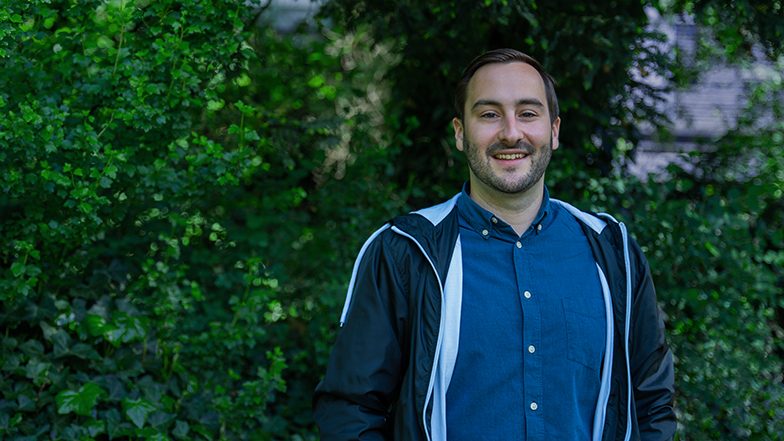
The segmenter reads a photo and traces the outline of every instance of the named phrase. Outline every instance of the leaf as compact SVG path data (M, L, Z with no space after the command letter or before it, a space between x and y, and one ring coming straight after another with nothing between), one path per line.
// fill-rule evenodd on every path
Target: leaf
M2 338L2 342L0 345L2 349L3 353L9 352L14 350L14 349L18 347L18 341L14 338Z
M83 433L81 430L77 430L77 428L73 426L69 426L62 430L63 431L59 434L61 439L65 441L82 441L80 438L80 434Z
M213 100L209 100L207 104L207 106L208 110L215 111L220 110L225 105L225 101L222 99L218 100L220 101Z
M18 410L23 411L35 411L36 409L35 402L30 398L25 395L20 395L17 399L18 405Z
M123 384L116 375L110 375L106 377L106 384L109 390L109 395L108 397L109 401L116 402L121 400L128 395L124 388Z
M68 355L71 338L65 331L61 330L52 335L52 340L54 344L53 353L55 358L59 358Z
M175 423L175 428L171 431L175 438L180 439L186 439L188 433L190 429L189 424L184 421L177 420Z
M195 425L191 427L194 431L200 434L210 441L213 439L211 433L202 425Z
M107 411L102 413L103 420L105 420L107 424L107 432L110 439L116 438L130 434L134 427L129 423L125 422L121 422L121 416L119 412L116 408L112 408Z
M161 412L153 412L149 417L148 421L150 425L155 429L161 432L166 432L171 423L176 419L177 415Z
M90 437L95 437L100 434L106 433L106 422L97 420L93 418L89 418L83 425L87 430Z
M166 435L162 433L151 433L155 430L150 428L148 429L142 430L140 434L144 436L147 441L171 441L171 439Z
M82 321L82 325L86 328L88 333L92 336L103 336L104 334L118 330L118 327L113 324L114 323L107 322L104 318L99 315L89 315Z
M239 87L244 87L248 86L251 82L250 78L249 77L246 73L242 73L240 76L235 79L234 78L234 83Z
M144 425L150 413L156 410L150 401L144 398L139 398L135 400L124 398L121 402L123 410L126 415L140 430Z
M89 214L92 210L93 209L92 205L86 202L87 201L83 201L79 203L79 206L85 214Z
M719 257L720 253L718 249L712 244L706 240L705 245L706 249L715 257Z
M13 427L17 425L23 421L23 415L20 413L16 413L13 418L10 419L10 426Z
M52 326L45 322L46 321L40 320L39 325L43 332L44 339L48 341L51 341L53 335L57 333L58 329L57 327Z
M113 316L114 323L117 327L117 330L105 333L107 339L111 342L120 342L127 343L136 340L142 341L146 335L149 319L142 316L130 317L126 312L114 311Z
M66 390L62 391L56 396L56 400L59 414L75 413L79 415L89 416L91 411L97 402L100 396L105 395L105 393L99 386L94 383L86 383L77 391Z
M5 362L2 368L3 371L15 371L20 368L20 360L18 355L12 354L6 358Z
M43 344L36 340L29 340L18 347L26 355L31 358L42 358L44 355L44 349Z
M217 430L220 425L220 419L217 413L212 411L208 411L203 415L199 418L199 422L207 428L211 430Z
M32 379L35 384L40 386L42 384L46 381L46 374L48 370L51 366L51 363L36 361L38 360L31 360L25 368L26 377Z
M11 264L11 270L14 277L18 277L22 274L23 274L25 270L25 266L22 262L18 261L16 261Z
M90 345L83 343L78 343L69 349L69 354L77 357L81 359L94 360L98 361L103 358Z

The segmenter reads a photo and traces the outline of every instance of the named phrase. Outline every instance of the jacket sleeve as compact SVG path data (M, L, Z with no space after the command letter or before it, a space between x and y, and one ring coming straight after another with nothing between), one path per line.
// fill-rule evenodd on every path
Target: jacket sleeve
M660 315L649 266L639 246L632 240L630 245L631 249L630 264L632 268L636 268L636 280L632 281L635 288L631 322L630 363L636 414L641 441L662 441L672 439L677 427L676 416L673 409L674 393L674 374L672 353L667 343L664 324Z
M404 332L408 309L406 294L408 290L403 261L391 243L393 234L387 231L372 242L360 259L349 310L332 351L325 377L317 387L313 397L314 419L319 427L322 441L339 440L379 440L390 439L389 410L398 395L403 371L405 349L400 342L405 340Z

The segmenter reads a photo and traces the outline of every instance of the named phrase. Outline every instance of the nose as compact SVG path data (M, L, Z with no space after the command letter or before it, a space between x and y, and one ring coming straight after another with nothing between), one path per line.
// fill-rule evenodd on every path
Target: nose
M510 146L514 146L519 141L523 140L525 136L522 131L520 124L512 114L503 118L501 130L498 135L500 141Z

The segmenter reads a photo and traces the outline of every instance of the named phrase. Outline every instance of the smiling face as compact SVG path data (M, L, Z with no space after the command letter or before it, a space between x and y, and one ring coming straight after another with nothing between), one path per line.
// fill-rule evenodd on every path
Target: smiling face
M456 117L453 122L458 149L465 152L469 165L472 196L490 195L494 193L517 194L543 187L543 177L553 150L557 149L560 118L550 122L543 80L537 71L530 65L520 62L488 64L478 69L468 84L463 121Z

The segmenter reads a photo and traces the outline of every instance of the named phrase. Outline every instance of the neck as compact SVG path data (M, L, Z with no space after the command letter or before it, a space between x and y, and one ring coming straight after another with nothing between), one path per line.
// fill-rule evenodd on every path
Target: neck
M503 193L496 190L487 188L476 180L472 180L470 198L486 210L494 214L513 228L520 237L532 225L542 205L544 188L543 178L530 188L520 193L512 194Z

